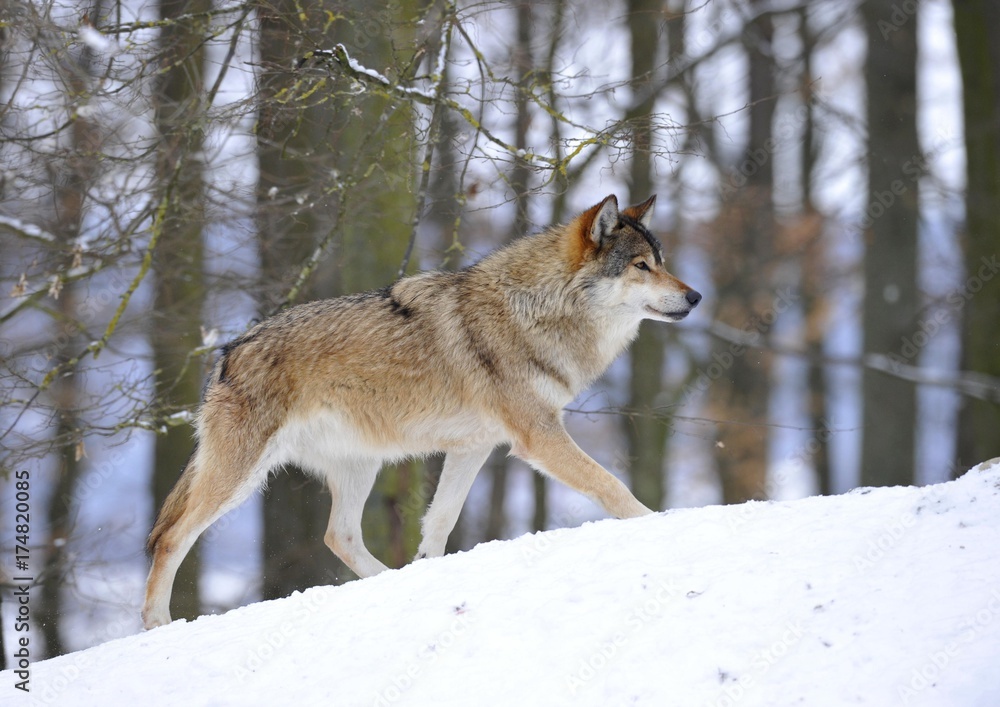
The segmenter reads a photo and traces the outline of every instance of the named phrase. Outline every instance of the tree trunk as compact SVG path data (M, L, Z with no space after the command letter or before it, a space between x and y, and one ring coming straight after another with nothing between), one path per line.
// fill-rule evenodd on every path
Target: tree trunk
M40 574L42 587L39 604L35 612L45 643L46 657L55 657L66 652L61 636L60 627L63 606L62 595L70 562L67 544L70 539L74 509L72 500L82 467L77 439L80 424L77 407L80 403L79 377L75 374L59 378L52 387L52 395L58 414L56 441L59 446L57 477L48 505L49 536L47 542L44 570ZM68 328L75 319L77 308L77 286L70 285L61 292L58 302L60 312L67 327L67 342L60 354L60 362L85 346L74 327L71 333ZM67 235L67 240L75 235L79 220L69 227L68 218L82 215L79 211L75 214L59 210L59 219L63 228L54 232Z
M70 539L74 510L72 499L82 468L81 458L83 453L79 415L81 377L74 374L60 377L52 386L52 395L58 418L55 440L59 447L58 477L48 504L49 532L39 605L34 611L45 642L47 657L54 657L65 652L60 629L63 611L62 594L70 561L67 544ZM83 220L86 193L94 178L98 138L96 126L83 116L74 121L71 131L70 159L53 172L56 176L52 232L62 240L65 253L71 253L73 240L79 235ZM57 298L61 331L52 340L65 342L58 356L60 363L84 347L77 324L80 291L77 283L68 283ZM78 57L70 57L66 72L75 95L83 95L87 89L86 79L91 73L92 50L86 46L80 49ZM101 14L99 1L92 10L93 17Z
M313 46L331 47L339 41L360 43L364 50L355 52L360 62L376 67L394 65L390 35L399 45L409 45L389 24L399 16L372 15L371 23L328 23L323 7L314 8L300 21L296 3L282 2L271 12L261 13L261 62L271 69L263 79L258 147L261 168L257 205L264 279L278 284L271 299L281 303L311 252L332 232L340 239L329 247L338 257L323 260L297 301L361 291L387 285L395 277L407 243L414 204L410 184L412 124L410 112L376 96L350 96L346 103L347 85L321 87L324 100L299 101L293 97L304 74L276 68L291 66ZM285 596L295 589L349 579L352 575L322 542L330 511L330 494L297 470L275 476L264 502L264 597ZM374 555L390 566L403 564L415 553L419 540L422 462L409 462L384 468L370 496L362 524L365 541ZM283 108L268 99L285 89ZM367 10L358 4L350 17L361 17ZM271 109L286 111L271 115ZM263 306L263 316L272 308Z
M964 117L967 163L965 260L967 280L962 335L963 369L1000 378L1000 279L996 272L996 259L1000 246L1000 130L1000 8L992 0L953 0L959 59L964 87ZM968 398L963 401L960 418L958 448L959 458L953 467L959 475L971 465L1000 456L1000 405Z
M873 0L862 5L868 36L868 55L866 67L868 115L868 193L865 238L863 329L865 354L900 354L902 341L914 331L919 303L917 286L918 182L906 169L920 154L916 124L916 59L917 15L888 31L884 18L892 16L895 0ZM863 372L863 426L861 484L868 486L906 485L913 482L915 461L916 391L912 383L868 369Z
M829 448L830 422L827 412L826 367L822 362L825 336L828 326L826 291L829 276L826 270L827 256L822 237L823 221L812 199L812 172L815 164L816 148L812 91L813 74L812 57L816 42L808 23L808 9L804 7L798 12L802 45L802 71L799 88L804 112L801 155L801 208L794 247L803 252L800 287L805 318L805 348L809 355L807 408L812 430L812 439L808 449L811 463L815 471L819 493L825 496L833 493Z
M292 107L288 113L277 113L281 106L274 97L293 88L298 76L287 69L307 51L303 39L309 19L299 24L297 4L289 0L282 0L259 10L261 63L267 70L261 77L257 139L259 170L257 197L258 245L261 259L260 318L272 315L297 277L298 270L324 234L334 227L334 200L319 195L325 164L315 155L329 136L324 128L335 120L331 101L307 108ZM339 583L354 576L326 547L324 538L330 511L330 497L323 484L293 466L272 474L263 501L263 563L262 596L266 599L281 598L316 585ZM313 299L320 295L316 286L310 285L300 300ZM331 282L325 295L331 295L336 288ZM307 208L294 208L299 203L311 205Z
M358 194L348 196L355 205L346 215L351 227L343 229L344 245L340 264L344 292L356 292L384 286L396 280L410 236L417 201L413 186L414 142L414 117L411 111L383 98L358 105L362 118L344 134L345 144L351 148L342 155L344 171L352 167L350 163L378 165ZM377 479L367 506L362 528L370 551L390 567L400 567L415 555L420 539L420 513L406 510L426 504L422 484L426 466L422 459L411 459L400 463L385 466ZM393 52L413 47L412 21L415 3L403 2L394 5L384 31L370 38L364 61L374 66L399 65L399 59ZM369 6L361 1L357 8L363 17L369 10ZM413 271L416 260L410 260L409 271ZM371 147L365 146L371 136Z
M203 83L205 54L203 43L208 30L201 18L174 22L161 28L162 71L157 82L155 122L161 136L158 158L159 193L169 198L162 222L153 226L162 229L153 262L156 284L151 336L156 374L156 397L164 413L193 408L200 400L203 372L198 360L188 357L201 343L202 308L205 297L202 232L205 221L202 166L203 125L205 90ZM159 509L184 467L193 449L193 434L189 425L174 426L156 437L153 485L155 507ZM181 565L174 584L172 616L193 619L200 614L199 557L195 548ZM174 20L184 15L208 12L211 6L210 0L160 0L160 19Z
M663 323L645 321L641 326L639 335L630 348L629 408L635 413L624 418L632 488L637 500L656 511L664 507L665 497L664 462L669 425L658 413L659 408L665 407L662 374L664 359L665 333ZM660 2L656 0L629 0L628 13L631 53L631 83L634 101L631 140L630 203L638 203L652 196L651 163L651 117L656 97L650 91L658 54L659 34L663 27Z
M744 43L749 59L749 139L742 158L722 190L728 201L723 206L722 223L715 230L720 241L715 243L714 278L718 288L717 318L733 327L767 337L779 309L769 273L773 263L775 221L772 200L773 166L772 125L776 99L775 72L772 50L773 23L769 15L761 13L763 2L752 2L751 7L759 14L744 27ZM771 361L766 351L750 348L735 352L728 346L716 352L713 362L721 370L710 391L710 415L718 423L716 457L725 504L767 498L768 404L770 393Z
M514 145L521 150L528 150L527 135L531 118L528 98L534 65L531 46L532 36L532 8L530 2L518 2L516 10L516 42L513 49L514 71L519 89L515 99ZM505 537L508 521L505 511L505 504L510 458L506 455L495 455L487 466L491 479L490 505L484 541ZM508 241L526 234L529 226L528 216L530 165L518 156L510 173L509 186L515 208L515 215L508 237ZM532 483L535 499L535 507L532 523L536 530L542 530L547 522L546 505L546 480L537 473Z

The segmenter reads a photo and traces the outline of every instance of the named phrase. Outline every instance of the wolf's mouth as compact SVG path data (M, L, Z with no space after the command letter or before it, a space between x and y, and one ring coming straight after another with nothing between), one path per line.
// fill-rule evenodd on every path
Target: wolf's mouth
M667 312L664 312L647 305L645 308L649 312L660 317L676 320L680 320L687 317L691 310Z

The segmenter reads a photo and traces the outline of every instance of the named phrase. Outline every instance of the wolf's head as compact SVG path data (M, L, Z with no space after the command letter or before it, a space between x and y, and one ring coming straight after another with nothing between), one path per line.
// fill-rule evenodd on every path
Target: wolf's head
M655 196L642 203L619 211L616 196L610 195L577 218L569 229L570 255L576 262L580 272L592 281L602 303L613 308L624 308L639 319L646 318L675 323L686 317L701 300L701 295L665 270L661 244L650 232Z

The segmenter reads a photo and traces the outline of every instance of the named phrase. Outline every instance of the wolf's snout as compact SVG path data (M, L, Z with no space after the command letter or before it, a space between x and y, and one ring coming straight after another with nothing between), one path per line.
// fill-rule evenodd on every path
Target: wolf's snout
M686 293L685 298L688 303L692 308L698 305L702 298L702 295L698 292L694 290L690 290Z

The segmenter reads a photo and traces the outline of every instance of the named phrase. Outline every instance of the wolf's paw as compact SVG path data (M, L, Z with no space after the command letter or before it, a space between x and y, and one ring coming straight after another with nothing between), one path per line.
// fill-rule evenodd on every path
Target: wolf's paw
M143 625L145 630L150 630L159 626L165 625L171 623L171 618L168 611L149 608L142 609L142 617Z

